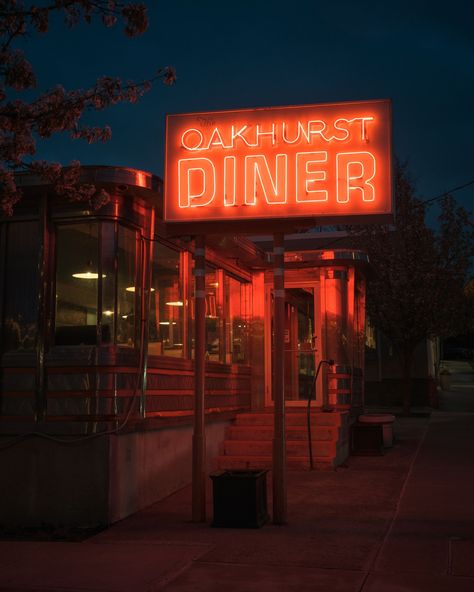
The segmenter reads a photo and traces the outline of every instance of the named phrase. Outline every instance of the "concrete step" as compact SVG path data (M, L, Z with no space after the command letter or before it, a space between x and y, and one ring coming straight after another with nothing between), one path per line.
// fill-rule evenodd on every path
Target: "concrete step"
M311 425L320 426L340 426L349 424L349 414L347 411L337 412L330 412L312 411L311 416ZM273 412L255 412L253 413L247 413L239 414L236 418L236 425L257 426L273 426L274 420ZM307 416L305 411L300 412L292 411L286 413L286 426L303 426L307 425Z
M261 440L226 440L223 444L223 454L229 456L272 456L273 441ZM324 458L332 458L337 456L337 442L331 441L313 440L312 445L312 455ZM286 441L286 449L288 460L292 457L300 457L309 455L308 446L308 442L303 440Z
M221 453L217 460L218 469L238 470L255 469L271 469L272 463L273 432L274 416L273 411L258 412L239 414L236 418L234 425L227 427L226 439L221 446ZM312 456L313 455L315 469L332 469L346 460L348 453L348 440L350 417L347 411L324 412L312 408L311 415ZM286 438L287 468L304 470L310 468L309 458L306 409L288 409L286 415Z
M234 425L227 428L226 439L239 440L273 440L273 426L258 426ZM311 430L312 440L337 441L338 439L340 430L339 426L327 426L313 425ZM306 425L286 426L286 436L287 440L307 440L308 434Z
M224 456L222 455L217 457L217 464L218 470L246 470L263 469L272 470L272 460L271 456ZM288 457L286 463L287 469L309 470L310 464L308 455L298 457ZM333 470L336 465L334 459L313 456L313 467L318 470Z

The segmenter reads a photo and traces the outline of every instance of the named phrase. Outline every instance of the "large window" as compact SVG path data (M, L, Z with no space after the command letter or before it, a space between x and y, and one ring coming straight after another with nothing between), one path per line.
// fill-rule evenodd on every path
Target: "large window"
M184 311L186 302L183 294L182 267L183 254L160 243L156 242L153 249L152 270L152 276L150 302L149 351L150 355L164 355L178 357L182 357L185 351L184 344L185 340Z
M98 290L99 280L98 235L99 226L97 222L60 226L57 230L56 249L56 313L55 319L56 335L55 342L60 345L89 344L95 344L97 340Z
M2 349L4 352L11 351L25 351L32 350L35 346L37 331L38 301L38 268L39 238L39 227L37 221L28 221L26 222L12 222L5 225L6 253L0 264L2 268L0 272L3 280L4 296Z
M187 253L177 250L155 241L153 248L149 327L149 354L179 357L194 357L195 311L194 304L194 274L189 275L185 267L188 263ZM251 283L242 281L229 275L223 270L206 264L205 275L205 323L206 333L205 351L206 359L213 362L247 364L249 360L249 335L251 308ZM187 296L188 290L190 294L189 307ZM192 259L188 264L192 267Z
M137 241L136 232L126 228L119 226L118 231L118 250L117 299L117 343L123 345L130 346L134 345L137 337L135 331L139 328L136 322L138 305L137 304L140 294L138 288L139 282L137 276L137 272L138 266L136 261L137 255Z
M57 227L56 242L56 294L55 345L102 344L116 343L125 346L133 347L136 343L137 319L137 303L139 296L139 290L135 290L137 283L137 270L138 244L136 232L112 222L92 222L62 225Z
M106 344L114 342L114 338L117 328L115 309L116 293L116 251L115 247L117 239L117 232L120 228L113 222L102 222L100 225L100 249L101 277L99 280L101 286L102 312L102 320L99 327L102 343Z

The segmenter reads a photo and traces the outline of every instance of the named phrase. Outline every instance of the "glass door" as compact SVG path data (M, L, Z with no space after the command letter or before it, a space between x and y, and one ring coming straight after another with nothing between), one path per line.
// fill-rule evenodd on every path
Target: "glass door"
M315 400L315 387L314 380L316 364L315 363L316 345L319 332L316 310L316 285L306 285L290 286L285 288L285 318L284 351L285 399L289 405L302 405L310 398ZM271 384L273 372L273 355L274 348L273 317L273 292L270 288L267 296L270 300L270 310L267 316L266 394L266 405L273 405Z

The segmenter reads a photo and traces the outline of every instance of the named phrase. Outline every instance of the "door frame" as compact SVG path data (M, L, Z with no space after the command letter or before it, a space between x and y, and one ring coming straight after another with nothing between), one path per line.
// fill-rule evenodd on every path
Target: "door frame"
M316 273L316 278L299 280L291 279L285 279L285 289L298 288L313 288L316 344L315 359L315 370L320 360L324 358L323 329L322 325L321 284L319 280L319 273ZM272 353L271 340L272 314L271 297L273 290L273 283L265 283L265 307L264 330L265 366L265 407L273 407L272 392ZM324 371L321 371L318 377L316 388L316 400L311 403L316 407L322 407L324 398L323 389L323 381ZM307 406L307 400L285 400L285 406L290 407L303 407Z

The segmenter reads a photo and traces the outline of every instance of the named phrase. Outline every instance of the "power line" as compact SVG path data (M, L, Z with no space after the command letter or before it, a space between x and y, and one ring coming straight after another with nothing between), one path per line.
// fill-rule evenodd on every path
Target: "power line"
M435 197L426 200L422 200L422 203L426 204L431 203L443 198L444 197L448 194L450 194L456 192L469 186L474 184L474 179L462 185L446 191L439 195Z

